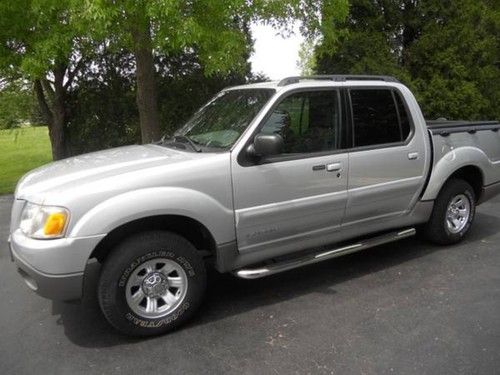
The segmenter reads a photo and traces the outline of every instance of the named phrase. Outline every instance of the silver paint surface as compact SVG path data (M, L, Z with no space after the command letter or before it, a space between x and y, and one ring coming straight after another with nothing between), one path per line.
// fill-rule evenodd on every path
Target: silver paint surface
M432 142L419 106L410 91L402 84L374 81L350 82L306 81L278 88L274 82L243 86L238 89L261 87L277 89L275 94L244 132L230 151L218 153L194 153L155 145L129 146L83 155L51 163L26 174L18 184L11 219L11 239L17 255L42 273L59 274L82 272L89 257L99 240L121 225L137 219L159 215L182 215L196 220L207 228L218 245L237 242L237 254L228 262L225 271L295 251L351 239L363 235L426 222L432 210L432 202L449 176L463 166L476 166L482 171L485 186L500 182L500 132L480 131L474 134L456 133L446 137L432 135ZM400 89L409 109L414 125L414 135L406 145L368 150L348 150L344 152L296 160L243 167L238 162L238 155L275 102L289 91L301 88L341 88L367 85ZM66 237L59 240L34 240L26 238L18 229L20 215L26 201L66 207L70 212L70 221ZM325 170L313 171L313 165L343 163L339 174ZM422 191L430 172L429 182L426 189Z

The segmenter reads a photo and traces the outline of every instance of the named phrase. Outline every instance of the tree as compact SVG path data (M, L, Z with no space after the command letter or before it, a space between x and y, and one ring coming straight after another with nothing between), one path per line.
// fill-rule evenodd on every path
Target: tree
M235 71L223 74L215 74L207 76L197 54L193 52L176 56L158 57L156 65L159 67L158 92L161 98L160 115L163 132L171 135L197 110L217 93L225 87L243 84L250 81L255 82L262 78L251 74L250 64L242 71Z
M337 32L337 39L329 43L322 43L314 51L318 62L316 71L320 73L381 74L394 75L412 88L420 102L426 116L431 118L444 117L455 119L499 118L500 80L499 62L500 58L500 19L498 2L483 0L418 0L389 0L385 1L365 0L352 0L348 16Z
M0 91L0 129L5 128L12 128L23 124L31 122L34 116L34 98L30 85L19 79L18 81L8 82L1 86Z
M65 129L67 121L67 94L78 71L84 44L84 34L76 27L71 17L69 2L64 0L21 0L13 2L0 2L0 74L11 82L21 79L27 80L32 83L39 107L44 119L48 126L52 149L52 155L55 160L65 157L68 151L66 146Z
M135 77L134 70L135 64L133 55L126 51L110 51L105 44L93 51L90 59L80 66L77 86L67 94L67 99L69 116L66 131L68 147L71 155L100 150L102 149L136 143L140 140L138 115L135 103Z
M500 40L500 3L474 0L461 0L448 7L434 8L429 4L425 11L434 22L429 21L422 24L419 37L412 44L409 49L410 56L407 66L412 79L412 84L416 91L426 113L432 118L445 117L453 119L500 119Z
M114 2L86 0L83 15L97 27L103 36L116 34L120 46L130 49L135 54L137 85L137 104L140 117L142 141L149 142L160 138L160 129L157 90L155 79L157 73L154 63L155 50L168 55L196 51L207 75L221 74L241 68L246 64L245 58L246 40L245 28L251 21L263 20L276 25L282 25L291 18L303 20L303 32L312 35L320 30L326 35L332 35L328 27L334 25L338 17L346 13L348 0L311 1L299 0L278 1L204 0L194 2L170 1L123 0Z
M67 131L71 152L76 154L133 143L140 141L139 116L135 102L135 92L136 80L134 72L135 61L131 52L111 50L103 46L92 53L92 59L81 67L78 79L78 86L68 94L69 117ZM251 75L249 63L242 73L237 72L207 77L195 51L168 56L160 54L155 55L154 65L159 69L156 79L160 100L159 113L162 133L172 134L176 130L203 104L224 87L262 79ZM251 45L246 46L249 51Z
M299 51L299 61L297 62L297 66L300 70L301 74L305 76L313 75L316 68L316 56L314 52L314 45L310 41L306 41L301 44Z
M401 79L405 77L405 72L401 65L402 57L404 53L400 35L404 34L403 16L397 9L402 1L396 0L380 2L369 0L352 0L350 6L349 13L345 20L339 27L338 38L333 42L319 44L316 48L315 53L317 61L317 71L323 73L370 74L385 74L394 75Z
M74 98L80 82L85 82L85 77L81 74L83 66L90 66L97 50L104 46L112 52L131 52L134 57L134 66L130 67L135 77L135 91L143 143L158 139L160 132L160 116L157 93L158 66L155 62L159 56L173 56L195 53L205 75L215 78L246 70L248 53L248 38L247 27L250 22L264 20L276 26L285 25L288 20L299 19L303 22L303 33L311 36L320 33L332 36L330 29L347 10L347 0L326 0L322 1L302 0L275 1L259 0L250 1L234 0L202 0L194 2L154 0L91 0L20 0L0 3L0 76L11 81L22 79L32 83L40 111L48 125L54 159L59 159L69 155L71 142L68 138L68 126L75 124L70 119L76 107L69 105L69 98Z

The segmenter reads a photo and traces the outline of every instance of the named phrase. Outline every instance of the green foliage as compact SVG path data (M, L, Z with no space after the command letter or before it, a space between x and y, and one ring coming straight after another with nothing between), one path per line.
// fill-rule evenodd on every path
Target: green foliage
M0 130L0 194L12 193L19 178L29 171L51 161L51 150L47 127L28 127L23 128L4 130Z
M407 65L420 98L425 105L426 111L437 117L476 119L500 119L500 38L500 14L497 3L496 8L483 1L462 0L448 8L443 7L439 10L444 20L442 25L437 22L427 22L422 27L421 35L410 48L411 55Z
M81 31L84 27L77 28L72 17L72 12L69 0L17 0L0 2L0 71L6 76L39 78L45 76L53 66L61 63L65 64L73 52L78 37L82 37Z
M32 121L35 105L33 94L28 86L20 81L15 81L5 85L0 91L0 129L12 128Z
M123 51L115 53L109 53L106 48L98 48L93 53L87 64L83 64L80 69L77 85L68 93L68 114L67 135L70 154L77 154L139 142L139 122L134 93L135 79L133 72L134 60L131 54Z
M130 53L123 51L119 52L104 49L95 52L90 64L82 66L77 87L69 93L68 98L70 117L67 128L71 153L75 154L128 144L140 142L138 111L135 104L135 75L133 74L134 60ZM163 132L171 134L180 126L203 104L224 87L241 84L247 81L263 80L263 77L250 76L250 65L245 70L245 74L235 73L207 77L197 55L193 53L167 56L157 56L156 65L158 69L157 82L159 96L161 128Z
M498 2L469 0L450 1L428 0L393 0L380 2L372 0L352 0L349 14L338 33L339 37L332 43L320 43L315 52L318 62L316 71L320 73L385 74L394 75L413 89L423 109L427 118L445 117L451 119L500 119L500 72L499 68L500 54L500 16Z
M325 34L325 43L336 38L335 27L348 12L347 0L326 0L322 1L302 0L202 0L198 1L132 0L18 0L0 2L0 76L12 82L20 79L34 83L41 112L52 130L53 141L59 140L57 157L63 157L68 147L74 153L138 141L138 122L136 92L136 60L131 54L137 52L136 47L150 34L152 41L151 50L156 62L161 124L162 129L171 132L185 120L196 108L224 86L260 79L249 75L248 58L252 43L248 30L249 22L260 21L285 29L290 20L297 19L302 22L302 32L311 40L321 40ZM23 90L7 100L17 100L19 110L15 116L23 119L28 97ZM11 125L14 120L3 121Z
M81 9L82 17L88 19L94 26L97 35L104 39L110 35L114 35L113 42L119 47L134 50L132 35L135 30L150 29L154 47L167 54L178 53L197 47L200 56L208 72L214 72L218 70L227 70L241 62L246 46L245 35L240 33L234 20L228 16L227 10L217 1L186 2L180 1L145 1L125 0L117 2L87 0Z
M243 84L247 81L258 81L259 77L251 76L250 67L247 63L243 72L239 69L225 74L213 74L208 77L196 53L186 53L175 56L159 57L156 61L161 73L158 82L158 87L160 102L160 112L162 131L171 134L181 126L200 106L204 104L219 91L225 87Z
M154 0L150 1L140 0L125 0L114 2L103 0L85 0L81 9L81 17L88 20L101 37L113 36L118 45L133 50L133 43L130 32L149 23L154 47L162 53L169 55L176 55L195 50L204 69L205 74L223 74L237 70L244 72L246 63L248 39L246 27L251 21L262 21L285 29L290 20L297 19L302 22L302 32L311 38L327 35L333 38L335 26L347 13L348 7L347 0L326 0L322 1L302 0L273 1L265 0L246 1L242 0L202 0L193 2ZM75 0L75 4L80 4L81 0Z
M314 74L317 65L316 56L314 52L314 46L310 41L306 41L301 44L298 55L299 55L299 60L297 64L298 68L300 69L301 75L306 76Z

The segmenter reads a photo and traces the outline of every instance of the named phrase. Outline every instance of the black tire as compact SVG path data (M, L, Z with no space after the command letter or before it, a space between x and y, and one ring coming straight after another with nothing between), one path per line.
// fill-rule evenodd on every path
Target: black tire
M474 190L466 181L459 179L450 179L441 190L435 202L431 217L424 227L424 234L427 239L434 243L442 245L448 245L460 242L466 235L469 231L475 215L475 209L476 203ZM447 221L447 215L448 207L453 199L459 195L463 195L468 199L470 206L470 213L464 226L458 232L454 233L448 228Z
M192 317L202 301L206 287L206 271L204 262L200 254L192 244L184 238L174 233L162 231L151 231L137 234L126 239L113 249L104 262L98 284L98 299L102 312L111 325L124 334L136 336L150 336L162 334L174 329ZM141 266L146 264L150 265L165 259L170 264L176 264L175 267L180 266L179 272L187 282L182 294L183 298L178 300L179 305L167 315L152 318L139 315L132 309L127 301L126 291L128 287L128 281L134 274L143 271L137 271ZM141 293L145 293L144 280L141 287L133 287L139 289ZM154 306L159 305L161 298L155 299ZM169 287L167 281L165 285L165 292ZM151 298L145 295L147 304Z

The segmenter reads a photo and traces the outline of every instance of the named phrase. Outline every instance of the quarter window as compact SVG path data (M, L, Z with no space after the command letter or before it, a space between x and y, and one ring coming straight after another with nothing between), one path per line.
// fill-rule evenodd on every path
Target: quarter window
M404 141L408 136L410 127L408 117L406 111L402 102L397 106L401 106L401 124L395 99L392 90L384 89L351 89L350 92L353 119L354 145L356 147L384 144L396 143Z

